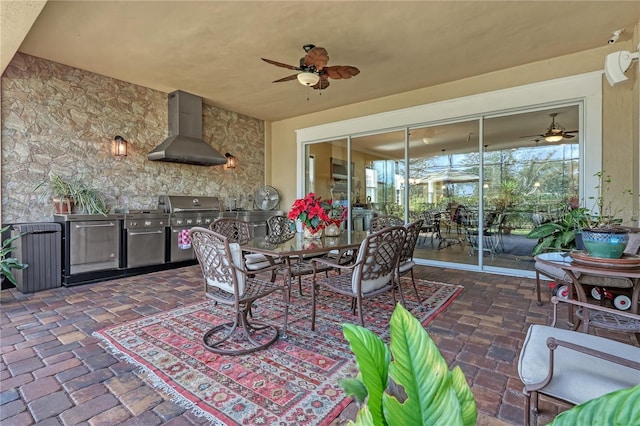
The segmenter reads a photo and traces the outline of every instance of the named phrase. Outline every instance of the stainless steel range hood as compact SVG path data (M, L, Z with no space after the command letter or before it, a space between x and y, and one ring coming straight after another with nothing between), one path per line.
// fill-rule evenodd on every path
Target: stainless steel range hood
M178 90L168 94L168 110L169 138L148 153L147 158L153 161L162 161L201 165L221 165L226 164L226 158L202 139L202 98L192 94Z

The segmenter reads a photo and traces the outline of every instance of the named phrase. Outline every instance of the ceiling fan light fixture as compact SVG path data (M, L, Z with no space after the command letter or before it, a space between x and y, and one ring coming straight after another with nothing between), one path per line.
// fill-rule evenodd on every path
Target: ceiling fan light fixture
M562 140L564 138L563 137L562 133L551 133L544 136L546 142L558 142Z
M298 81L303 85L308 86L312 86L318 83L320 79L320 76L314 73L305 71L300 73L297 76Z

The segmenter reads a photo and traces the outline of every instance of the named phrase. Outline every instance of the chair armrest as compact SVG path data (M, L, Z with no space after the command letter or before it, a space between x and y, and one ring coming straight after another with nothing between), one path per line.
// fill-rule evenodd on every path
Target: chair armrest
M256 269L250 269L247 267L247 263L243 260L242 264L242 268L241 268L234 264L230 264L231 267L236 270L247 276L270 271L276 271L282 267L281 263L275 261L279 258L273 258L268 255L267 260L269 265Z
M354 268L356 264L345 265L338 263L339 258L335 259L324 258L315 258L311 259L312 267L315 275L316 271L316 265L321 264L342 270L350 270Z
M550 336L547 340L547 346L551 352L551 356L553 356L553 351L560 346L591 356L599 358L613 363L622 365L633 369L640 370L640 362L618 356L595 349L569 342L564 341Z
M555 326L557 319L557 309L559 303L565 303L582 308L583 312L583 332L588 333L590 321L590 311L601 312L611 317L623 319L628 322L629 326L623 331L634 332L640 332L640 315L628 312L593 304L570 299L560 299L555 295L551 300L554 307L553 314L553 318L551 326Z

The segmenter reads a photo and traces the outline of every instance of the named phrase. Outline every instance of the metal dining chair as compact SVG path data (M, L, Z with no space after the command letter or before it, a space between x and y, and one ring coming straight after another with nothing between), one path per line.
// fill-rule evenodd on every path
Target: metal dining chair
M416 264L413 258L415 247L423 225L423 220L418 220L405 226L406 232L406 236L398 262L398 286L400 286L400 277L409 272L411 273L411 277L412 283L418 303L421 301L416 285L414 276L413 269Z
M205 295L213 301L232 307L234 314L233 320L213 327L204 334L203 341L206 348L212 352L231 355L240 355L266 348L277 340L279 332L276 327L263 321L248 318L254 302L277 291L282 291L285 308L283 330L283 337L287 332L289 297L289 285L285 282L279 284L257 278L245 267L239 243L231 241L225 236L205 228L195 227L191 229L192 245L204 277ZM269 268L275 269L279 265L273 265Z
M312 258L306 258L302 256L297 256L293 257L287 256L284 260L285 264L281 265L276 271L276 274L285 276L288 272L291 278L297 277L300 296L303 296L302 285L302 276L313 275L313 268L310 262ZM283 215L275 215L268 218L267 223L269 231L269 235L280 236L286 236L291 234L291 237L295 236L295 222ZM332 268L328 266L322 268L327 275Z
M209 224L209 229L226 237L232 242L243 244L251 239L251 234L249 224L250 223L233 218L220 218ZM254 273L260 273L266 268L270 268L272 265L282 263L281 259L257 253L246 253L243 255L246 268ZM274 282L276 275L276 270L270 269L272 275L271 278Z
M370 232L376 232L384 228L394 226L400 226L404 225L404 220L397 216L393 215L380 215L376 216L371 219L370 226Z
M355 263L348 265L340 265L327 259L317 258L312 260L314 269L312 295L312 308L311 329L315 331L316 303L317 295L321 287L325 288L331 292L343 295L352 299L352 314L358 314L360 324L364 327L364 320L362 306L363 300L391 290L394 306L396 302L395 294L398 263L406 237L406 231L403 225L385 228L369 235L361 242ZM325 264L343 272L341 274L321 277L317 274ZM400 290L401 299L404 304L401 288Z

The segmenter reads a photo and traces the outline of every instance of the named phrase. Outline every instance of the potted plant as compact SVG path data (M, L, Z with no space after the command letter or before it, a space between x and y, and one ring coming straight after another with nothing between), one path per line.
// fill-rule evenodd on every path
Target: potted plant
M539 240L538 244L532 249L532 257L549 250L571 250L578 247L577 238L583 228L589 224L588 209L575 206L573 203L568 203L562 214L557 220L540 224L534 228L527 234L527 238Z
M327 203L322 201L321 197L313 193L308 193L304 198L295 200L288 214L288 218L292 220L296 220L301 222L305 238L313 239L321 237L327 220L329 219L326 208Z
M44 188L40 198L50 195L53 201L56 214L68 214L78 212L89 214L106 214L108 211L104 197L98 190L88 186L76 179L69 179L54 173L48 180L44 180L36 186L35 191Z
M612 180L611 176L602 171L595 174L600 181L596 187L598 196L589 198L595 200L594 213L587 214L587 224L582 231L582 238L586 249L591 256L603 258L621 258L629 239L628 230L620 226L623 220L618 216L624 211L624 207L617 203L612 199L604 199L610 193ZM622 196L626 198L633 193L629 188L622 191Z
M325 234L328 236L336 236L340 235L340 230L342 223L347 216L348 210L345 206L331 199L326 201L326 208L325 208L328 219L327 218L326 223Z

